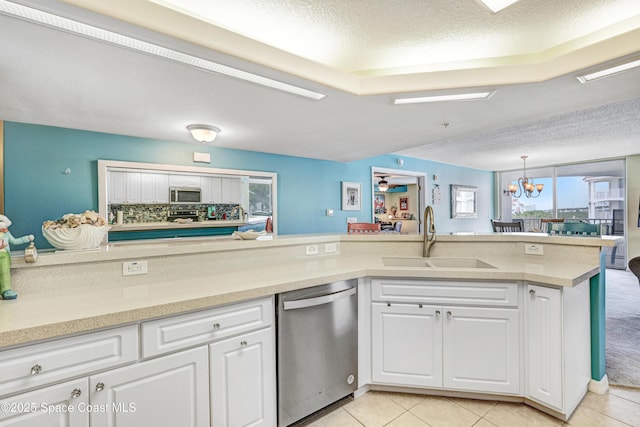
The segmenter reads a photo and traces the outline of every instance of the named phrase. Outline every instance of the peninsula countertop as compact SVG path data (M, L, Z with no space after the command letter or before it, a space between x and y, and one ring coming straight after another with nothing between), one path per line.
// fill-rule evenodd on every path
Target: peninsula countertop
M0 348L79 333L256 298L339 280L368 277L393 277L439 279L532 281L557 286L576 286L598 273L600 265L593 262L570 262L520 256L481 255L476 258L489 264L495 268L455 268L395 267L385 266L380 255L338 253L331 255L274 260L267 265L220 268L204 273L195 269L189 274L177 275L164 275L162 279L112 283L105 277L103 281L90 276L86 284L65 288L23 293L15 301L0 301ZM380 236L311 235L280 238L268 241L239 241L223 239L190 239L151 243L145 242L110 245L95 251L42 254L36 265L47 268L74 268L74 264L149 257L164 257L177 252L197 254L203 251L236 252L241 255L243 249L260 247L273 249L289 245L320 244L334 242L367 242L420 243L421 236ZM459 239L516 241L524 239L536 241L539 236L520 236L458 237L452 236L438 236L442 241ZM599 246L612 245L606 241L571 238L571 241L559 240L560 244ZM35 267L16 260L17 269ZM546 236L542 241L552 244L557 238Z

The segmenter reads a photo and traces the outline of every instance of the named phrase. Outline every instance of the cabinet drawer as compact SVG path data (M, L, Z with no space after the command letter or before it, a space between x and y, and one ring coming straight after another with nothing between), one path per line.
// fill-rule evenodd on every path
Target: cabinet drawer
M252 301L215 308L199 312L142 323L142 349L143 357L149 357L207 342L233 335L269 326L273 323L274 310L271 297L255 301Z
M69 338L54 341L0 352L0 395L42 386L45 384L136 361L138 357L138 342L137 325L131 326Z
M478 282L423 280L389 279L372 279L372 300L382 302L417 302L435 304L478 305L487 306L518 307L518 284L514 282Z

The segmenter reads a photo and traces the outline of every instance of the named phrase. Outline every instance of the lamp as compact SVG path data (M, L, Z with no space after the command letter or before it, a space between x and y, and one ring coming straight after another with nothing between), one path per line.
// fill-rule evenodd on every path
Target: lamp
M523 159L524 166L523 171L523 176L518 179L518 184L510 184L508 188L513 197L519 198L524 194L528 198L534 198L538 197L543 189L544 184L534 184L533 179L526 176L526 159L529 157L525 155L520 157ZM533 196L534 189L538 192Z
M386 192L389 188L388 182L383 178L385 177L381 177L381 179L378 183L378 190L382 192Z
M187 126L187 128L191 134L194 139L202 143L208 143L214 141L220 131L220 129L214 126L201 124L193 124Z

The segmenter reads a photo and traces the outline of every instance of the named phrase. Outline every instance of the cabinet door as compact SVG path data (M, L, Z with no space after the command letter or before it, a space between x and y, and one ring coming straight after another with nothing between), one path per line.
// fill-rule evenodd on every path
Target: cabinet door
M372 378L374 382L406 385L427 386L442 387L442 334L441 307L412 304L394 304L390 306L383 303L372 303Z
M265 329L210 344L211 402L211 427L265 426L264 427L276 426L275 350L273 327Z
M91 402L92 406L109 408L108 412L91 412L91 427L102 427L179 426L183 427L208 426L209 421L208 364L208 353L206 345L197 348L94 375L90 377Z
M88 378L80 379L48 387L25 393L0 401L0 427L6 427L87 427L89 423L89 413L86 409L88 404Z
M122 171L109 171L108 188L108 202L112 204L117 204L126 202L126 172Z
M201 177L202 189L202 203L222 203L221 189L221 185L222 179L219 177Z
M141 199L141 173L135 172L126 172L126 195L125 202L130 204L135 203L140 203Z
M518 310L511 309L478 308L468 307L444 307L443 342L443 360L444 386L447 388L504 393L519 393L519 376L520 354Z
M562 298L561 290L532 285L528 285L526 298L527 304L527 348L528 359L527 363L528 381L528 396L543 403L562 409Z
M222 203L231 204L241 204L241 184L239 178L221 178L221 195Z
M142 173L140 181L140 202L148 204L168 203L169 199L169 192L168 175L164 174L150 173Z

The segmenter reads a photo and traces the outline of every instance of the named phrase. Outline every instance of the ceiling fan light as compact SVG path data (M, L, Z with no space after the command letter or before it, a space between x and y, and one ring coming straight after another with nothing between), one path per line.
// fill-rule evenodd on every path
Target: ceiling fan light
M378 186L379 191L386 192L389 188L388 182L385 180L383 179L379 181Z
M186 126L187 128L195 140L202 143L209 143L214 141L220 131L220 129L214 126L201 124L194 124Z

